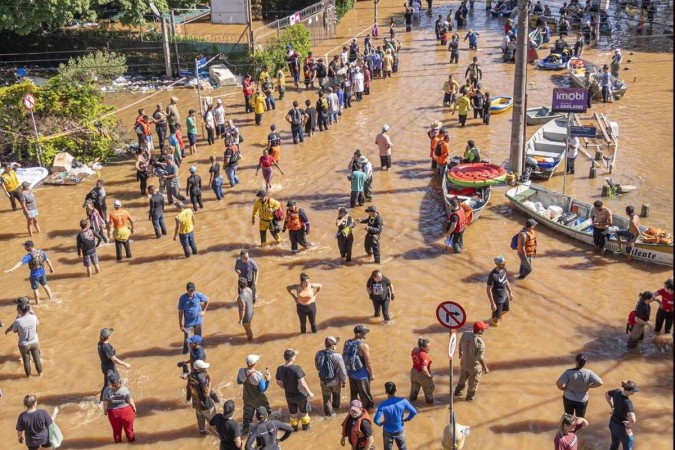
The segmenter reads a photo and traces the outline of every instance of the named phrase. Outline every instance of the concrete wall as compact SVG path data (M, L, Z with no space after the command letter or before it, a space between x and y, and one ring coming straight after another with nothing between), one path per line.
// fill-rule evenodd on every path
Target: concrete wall
M211 22L215 24L242 24L247 23L247 0L211 0Z

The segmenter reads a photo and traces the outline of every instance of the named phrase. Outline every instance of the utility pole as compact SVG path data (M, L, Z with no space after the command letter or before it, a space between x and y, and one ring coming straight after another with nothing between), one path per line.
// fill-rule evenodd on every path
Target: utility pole
M164 57L166 74L168 78L172 78L172 74L170 58L170 49L169 45L168 32L165 21L164 16L162 15L154 4L155 3L150 2L149 5L154 15L160 19Z
M379 0L374 0L374 24L377 24L378 20L378 6Z
M511 142L510 149L510 170L519 175L523 173L524 151L525 142L524 138L525 114L525 99L527 84L526 78L527 72L527 65L528 21L527 0L518 0L518 31L516 45L516 62L514 84L514 104L512 120Z
M248 44L249 52L253 53L255 44L254 41L253 25L252 12L252 0L247 0L247 16L248 38Z
M172 35L174 42L174 46L176 62L176 74L179 78L180 74L180 64L178 47L176 27L175 16L173 8L171 11L171 19Z

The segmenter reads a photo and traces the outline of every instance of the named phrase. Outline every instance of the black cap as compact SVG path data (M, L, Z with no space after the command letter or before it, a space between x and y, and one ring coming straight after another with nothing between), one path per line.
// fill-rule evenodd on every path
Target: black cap
M268 417L268 413L267 409L263 406L261 406L256 409L256 417L258 420L262 420Z
M196 290L195 284L192 282L188 282L186 285L186 290L189 291L193 290L192 291Z
M23 243L23 246L30 247L34 247L34 242L32 240L28 240Z
M369 207L365 209L365 212L377 212L377 208L373 205L369 206Z
M358 325L354 327L354 333L357 334L367 334L370 330L363 325Z
M287 202L287 207L292 207L296 205L296 202L293 200L291 200Z
M255 197L262 198L266 195L266 191L261 189L262 190L258 190Z
M224 403L223 408L223 416L227 419L231 418L235 410L235 404L233 400L228 400Z

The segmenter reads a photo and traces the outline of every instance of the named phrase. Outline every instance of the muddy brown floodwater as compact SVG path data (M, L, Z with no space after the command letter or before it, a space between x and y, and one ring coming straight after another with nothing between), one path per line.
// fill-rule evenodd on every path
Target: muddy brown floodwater
M295 348L313 392L321 393L312 359L328 334L348 338L355 323L367 324L375 375L372 391L378 402L384 399L384 381L394 380L404 396L409 388L410 352L420 335L431 338L438 404L420 408L420 415L406 426L410 449L438 449L441 432L448 419L447 333L433 317L437 304L446 299L462 303L471 322L491 316L484 285L495 255L505 255L510 273L517 269L515 253L509 249L510 238L525 219L510 209L502 188L496 188L486 212L465 234L465 253L450 255L443 248L443 209L438 180L430 176L426 130L432 121L443 118L451 133L452 150L459 150L471 138L498 163L509 158L510 115L494 115L488 128L471 121L465 129L456 128L456 118L441 108L441 87L449 71L460 77L475 53L484 68L483 85L494 95L510 95L514 65L502 65L499 46L502 21L486 18L480 2L469 25L480 30L480 50L472 54L463 42L459 66L448 66L448 54L435 43L431 18L423 16L413 33L399 33L402 45L400 73L388 81L374 80L371 94L343 115L339 124L297 146L289 145L289 128L283 119L293 100L316 99L316 92L290 92L274 112L264 114L263 127L254 127L252 116L244 115L240 92L225 97L229 116L236 121L245 137L239 187L227 191L221 203L205 188L205 209L197 213L196 241L201 255L184 260L180 246L169 237L155 240L130 160L109 162L101 172L110 200L121 199L136 221L132 258L116 265L113 246L100 247L102 274L87 279L74 247L83 198L96 180L94 176L75 187L43 187L35 190L43 232L34 238L54 262L57 272L48 278L57 298L37 306L45 375L25 380L13 334L0 340L0 439L3 448L17 448L14 427L24 394L36 393L43 407L60 407L59 424L66 438L63 449L113 448L110 426L96 403L101 377L96 350L99 329L105 326L116 328L112 340L120 357L133 367L120 370L138 406L136 447L152 449L216 448L215 437L200 437L175 364L181 359L181 335L176 324L176 301L190 279L211 301L205 320L204 334L211 375L220 398L234 398L241 418L241 391L234 379L247 353L261 354L260 368L280 366L284 348ZM483 377L475 402L456 401L457 422L472 426L466 449L549 449L563 408L555 380L581 350L588 354L588 366L602 377L606 386L592 391L587 418L591 425L582 437L583 449L606 449L608 413L603 391L617 387L622 379L635 379L643 389L634 399L639 423L634 428L639 448L672 449L673 365L671 337L648 338L637 351L626 351L625 321L641 290L660 288L672 269L595 255L591 248L541 228L535 270L526 281L513 281L515 301L503 327L486 331L488 375ZM673 157L672 54L624 49L627 70L620 72L630 87L625 97L616 103L592 107L620 124L619 155L613 179L639 188L635 192L607 202L619 215L626 205L651 204L650 224L672 231ZM337 207L348 204L349 190L345 167L355 147L376 162L375 136L384 122L391 126L394 170L374 174L374 202L385 221L381 270L397 287L391 327L374 320L364 285L373 266L362 251L363 229L356 230L355 262L342 266L334 237ZM283 134L282 176L275 174L272 195L284 202L293 198L309 213L313 248L291 256L288 240L272 248L258 249L258 232L249 219L255 192L264 181L253 172L271 123L278 124ZM241 248L248 248L260 267L259 294L253 325L256 341L250 345L236 319L234 260ZM295 306L285 290L304 271L324 287L318 298L318 335L299 335ZM283 444L284 450L339 448L340 420L323 420L319 399L313 400L313 430L296 434ZM26 239L24 218L2 199L0 267L9 268L22 256L21 243ZM338 38L318 44L316 53L325 53L370 25L373 3L359 2L338 27ZM30 294L25 269L1 277L0 309L5 326L14 318L13 298ZM528 104L550 104L552 86L569 85L565 74L534 70L529 66ZM590 162L580 159L576 176L568 181L569 192L588 200L598 199L604 178L587 179ZM208 155L223 156L220 143L210 147L200 140L198 156L189 156L180 171L183 184L190 164L207 178ZM142 103L147 110L177 94L183 118L196 103L194 90L165 91ZM270 403L288 419L282 391L273 384L269 390ZM399 1L381 0L380 18L400 13ZM585 57L599 64L610 59L608 50L587 49ZM109 100L118 107L143 98L135 94L120 94ZM123 127L131 130L136 106L119 114ZM546 183L548 188L561 189L560 176ZM434 11L445 15L450 5L442 2ZM167 222L173 231L173 209L168 207ZM376 444L381 447L381 430L376 431ZM362 207L352 213L365 218Z

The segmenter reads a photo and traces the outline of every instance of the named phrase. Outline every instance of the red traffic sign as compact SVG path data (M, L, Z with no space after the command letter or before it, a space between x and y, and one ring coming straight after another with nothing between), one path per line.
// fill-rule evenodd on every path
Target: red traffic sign
M454 329L462 327L466 321L466 314L463 308L457 303L451 301L447 301L439 304L436 311L436 316L440 324L447 328Z
M32 94L27 94L22 98L22 103L25 108L29 110L32 110L35 104L35 99Z

